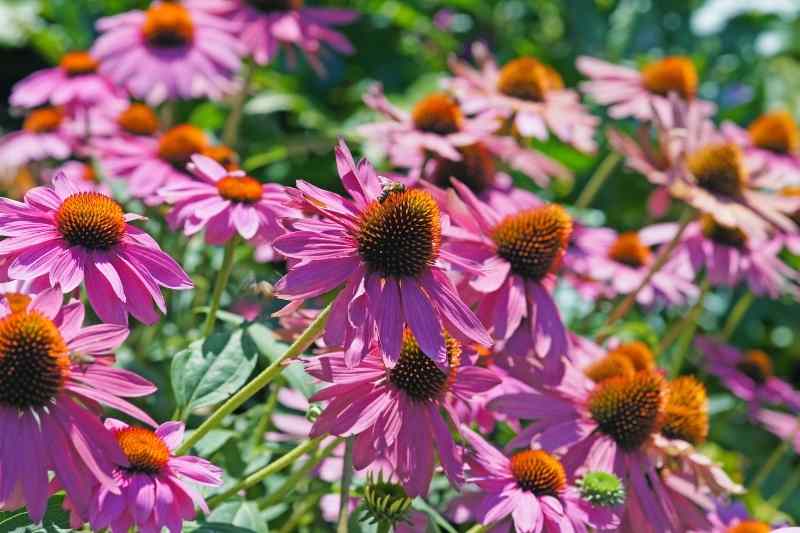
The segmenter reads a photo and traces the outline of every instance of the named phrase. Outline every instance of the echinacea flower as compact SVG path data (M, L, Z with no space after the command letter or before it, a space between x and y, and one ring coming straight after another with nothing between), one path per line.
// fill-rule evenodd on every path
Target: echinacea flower
M799 274L783 262L779 256L784 244L781 238L777 238L761 241L749 238L747 234L737 228L728 228L718 223L709 215L702 215L700 220L689 224L675 250L675 255L684 254L691 264L696 275L705 270L709 283L713 286L735 287L743 282L754 294L771 298L777 298L784 294L800 295L797 285L800 280ZM678 225L671 225L676 232Z
M205 513L210 512L203 496L190 486L187 481L201 485L213 487L222 485L222 470L205 459L192 456L175 456L174 452L183 441L184 423L171 421L160 425L154 430L129 425L117 420L108 418L104 424L115 438L126 460L115 464L113 477L119 488L119 494L102 487L97 488L91 502L89 520L92 528L98 531L108 527L112 533L126 533L134 527L141 531L160 532L164 527L173 533L183 532L183 521L195 519L195 507L200 507Z
M387 459L409 497L426 495L434 470L434 455L437 455L446 475L453 485L458 486L462 480L462 467L454 441L441 410L446 411L455 423L460 423L450 406L453 398L468 399L497 385L500 381L490 370L468 365L458 341L446 334L445 358L448 369L442 370L424 353L411 331L405 328L402 337L401 353L392 369L387 366L377 344L373 344L368 354L353 369L346 366L346 353L336 352L309 358L304 361L307 372L324 382L333 383L312 397L310 401L328 401L327 405L312 427L311 436L330 434L354 437L353 460L355 468L360 470L380 459Z
M6 237L0 244L0 258L4 259L3 274L12 280L31 280L46 276L50 285L68 294L84 282L88 300L99 317L105 322L128 324L128 312L142 322L152 324L158 320L158 314L153 308L154 301L163 314L167 310L161 287L184 290L194 286L186 273L148 234L128 223L143 217L133 214L125 214L120 205L108 196L93 190L92 186L79 180L72 180L61 174L53 178L51 187L37 187L27 192L23 203L4 198L0 199L0 235Z
M188 167L196 179L192 181L180 181L160 189L159 194L166 202L175 205L166 218L172 228L182 227L186 235L192 235L204 229L206 241L211 244L223 244L238 233L244 240L252 239L257 235L269 241L286 232L278 219L292 215L299 216L298 212L287 207L289 197L282 186L275 184L265 184L239 170L229 171L211 158L201 155L194 155Z
M424 190L411 189L378 177L369 162L363 160L357 166L343 141L336 149L337 169L350 199L318 188L302 180L297 181L297 190L289 189L305 209L317 214L320 218L289 221L290 231L274 241L273 246L282 255L288 258L288 272L275 286L275 296L295 302L315 297L344 286L334 300L331 316L326 325L324 340L328 346L345 346L349 364L355 364L370 348L376 338L390 365L398 360L401 352L403 332L406 325L412 330L424 353L446 368L444 329L465 342L490 346L491 339L478 319L457 294L443 267L445 262L466 262L456 255L441 249L442 217L438 206L430 194Z
M472 451L465 456L470 469L466 481L474 483L480 488L481 497L475 502L477 518L485 525L495 524L501 527L504 522L512 521L516 533L571 533L575 531L585 531L586 525L602 530L616 528L619 524L619 508L615 506L595 506L581 498L579 490L568 483L567 473L558 457L542 449L527 449L519 451L508 457L466 427L462 427L461 432Z
M481 201L462 184L455 181L454 185L461 201L453 197L448 211L456 226L451 226L451 241L447 246L451 252L466 256L482 265L480 275L469 282L470 288L480 294L477 313L490 330L495 339L505 343L504 350L515 355L525 356L530 350L545 361L558 362L567 352L567 334L552 296L555 275L567 246L572 228L571 216L558 204L544 204L538 201L519 206L508 204L502 208L490 206Z
M472 48L473 55L479 63L480 71L461 61L451 57L450 66L456 77L448 81L448 85L458 97L465 112L469 114L492 110L497 111L520 136L547 141L551 132L562 141L584 152L593 152L596 148L594 135L599 119L591 114L582 106L577 91L566 89L560 75L555 69L533 57L525 56L514 59L499 68L491 54L483 43L476 43Z
M703 433L703 404L695 397L676 403L675 399L670 400L669 385L658 371L619 372L596 382L567 361L564 378L559 386L543 388L535 393L514 394L496 398L491 405L504 414L535 421L523 430L509 445L513 447L534 445L560 455L568 475L597 470L613 473L623 481L628 491L621 531L673 533L684 532L683 515L677 511L686 501L685 494L676 492L671 498L669 477L660 471L664 457L654 445L654 441L666 427L677 431L686 428L700 428L699 433ZM717 488L702 486L704 480L697 476L690 482L703 489L696 492L704 497L693 505L698 506L706 500L704 492ZM681 410L675 408L688 405L691 409Z
M236 85L234 78L240 66L241 45L233 33L237 26L230 21L193 8L190 4L167 1L154 1L146 11L134 10L98 20L97 27L101 34L93 45L91 53L100 63L100 72L128 90L133 96L153 105L172 99L208 98L218 100L235 89Z
M74 159L65 162L50 173L45 173L45 178L48 183L61 172L68 178L74 181L82 182L88 185L95 191L111 197L111 191L109 187L99 181L98 177L93 164L90 160L80 160Z
M88 51L72 51L63 55L58 66L35 72L14 85L9 101L12 106L30 108L48 105L86 108L113 100L125 100L125 93L106 77L98 73L99 62Z
M479 164L487 165L485 155L491 155L532 178L539 185L546 186L552 176L567 178L571 176L570 172L558 162L535 150L521 147L516 140L498 133L501 123L496 113L490 109L473 117L466 116L457 100L446 92L434 92L419 100L408 113L398 108L387 100L380 85L375 83L364 96L365 103L384 117L384 121L359 126L359 133L389 155L392 165L411 169L411 174L433 182L444 180L446 185L451 162L464 162L469 165Z
M659 225L642 228L638 231L618 233L608 228L584 228L577 233L572 253L568 253L565 262L565 269L574 274L576 283L598 283L605 287L604 294L625 295L635 291L648 274L657 256L658 246L664 246L674 234L672 227ZM672 306L682 305L699 294L694 281L694 273L684 255L674 255L662 268L658 270L637 294L636 299L639 304L646 306L665 304Z
M715 104L697 98L699 79L695 66L690 58L683 56L670 56L647 63L639 70L619 65L615 65L592 57L582 56L577 59L576 65L579 71L590 79L579 87L601 105L609 106L608 113L610 117L617 119L632 117L645 121L653 119L655 113L664 121L670 117L670 106L669 97L673 95L680 98L704 117L712 115L716 108Z
M192 178L188 171L187 166L194 154L202 154L207 150L210 144L206 134L198 128L189 124L180 124L171 128L159 136L142 135L115 137L96 141L98 156L109 177L123 179L127 182L129 195L144 199L146 203L156 205L164 202L157 192L164 186L174 186L180 183L191 182ZM143 126L149 122L144 112L136 112L141 113L135 120L131 119L131 123Z
M336 8L304 6L304 0L191 0L188 5L220 15L234 22L239 28L241 39L248 53L252 55L256 63L263 65L272 61L282 47L292 60L292 45L296 46L304 55L309 64L319 73L324 73L324 68L319 58L325 44L339 53L350 55L354 52L352 43L341 33L331 28L348 24L359 18L356 11Z
M14 169L32 162L50 159L61 160L68 158L75 147L75 140L67 126L64 110L58 107L42 107L28 112L23 123L22 130L10 133L0 138L0 165L4 168L10 168Z
M0 509L13 509L24 505L33 520L38 522L42 519L50 492L50 471L66 492L81 517L87 514L93 483L99 483L109 492L120 492L112 474L111 461L126 463L113 437L104 427L96 412L100 405L116 409L149 424L155 424L149 416L122 398L146 396L156 390L152 384L131 372L111 366L103 358L119 346L128 335L128 329L121 325L103 324L83 327L84 309L80 302L74 301L62 307L63 296L59 290L49 289L35 295L7 293L0 300Z
M761 350L754 349L743 352L735 347L705 336L698 336L695 340L695 346L703 354L705 365L709 372L719 378L730 391L753 407L758 407L766 403L786 406L792 409L800 409L800 392L794 389L791 384L775 375L772 361L768 354Z

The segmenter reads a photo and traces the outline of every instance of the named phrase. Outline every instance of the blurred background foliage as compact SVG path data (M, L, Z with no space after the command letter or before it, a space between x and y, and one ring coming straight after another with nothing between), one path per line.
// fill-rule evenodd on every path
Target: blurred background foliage
M256 95L247 103L239 149L245 169L259 178L289 184L300 177L330 188L338 187L330 149L337 136L352 137L353 126L374 118L360 100L367 85L380 80L393 101L405 107L433 88L447 72L447 59L452 53L468 57L470 42L485 40L501 62L523 54L533 55L553 65L571 87L580 81L574 65L577 56L587 54L636 65L649 58L681 53L693 57L702 76L701 95L720 106L719 118L746 124L766 109L784 107L800 118L800 0L354 0L347 2L307 2L350 7L364 14L358 22L344 29L358 51L353 57L324 56L328 76L320 79L306 64L288 65L283 61L255 72ZM89 47L96 36L93 23L98 17L147 6L146 0L0 0L0 132L19 127L20 118L5 106L12 85L31 72L56 62L64 51ZM739 347L763 349L775 357L777 371L800 385L800 306L788 299L781 301L759 301L751 307L733 339ZM739 478L758 469L777 440L745 422L746 410L711 382L713 419L710 452ZM622 230L641 226L646 219L645 200L649 187L644 178L618 170L597 198L586 219ZM150 328L134 339L133 352L144 351L139 363L150 368L149 377L158 378L157 367L184 345L179 321L162 329ZM604 157L604 145L596 157L587 157L555 143L539 147L554 155L576 172L575 184L559 184L544 195L569 202ZM217 134L222 128L229 107L224 103L188 102L180 104L177 116ZM685 309L664 314L632 313L619 334L654 341ZM718 332L741 291L716 291L706 302L699 329ZM559 300L576 332L593 332L604 317L581 303L573 293L563 292ZM280 271L261 265L256 272L237 273L239 287L255 279L276 280ZM187 261L219 261L220 257L204 258L200 244L188 246ZM791 469L788 464L769 480L765 494L780 486ZM800 519L800 495L785 506ZM169 417L170 398L151 408ZM153 350L147 344L157 335L168 340ZM758 496L750 496L753 509L766 509ZM194 303L206 301L200 282ZM689 352L693 370L699 371L696 355ZM798 258L786 257L797 268Z

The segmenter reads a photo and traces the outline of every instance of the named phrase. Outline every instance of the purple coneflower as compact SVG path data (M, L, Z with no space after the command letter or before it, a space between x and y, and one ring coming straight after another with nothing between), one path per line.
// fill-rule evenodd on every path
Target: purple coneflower
M68 158L72 153L75 146L75 139L66 119L64 110L59 107L42 107L28 112L23 123L22 130L9 133L0 138L0 163L3 168L17 168L32 162L50 159L61 160Z

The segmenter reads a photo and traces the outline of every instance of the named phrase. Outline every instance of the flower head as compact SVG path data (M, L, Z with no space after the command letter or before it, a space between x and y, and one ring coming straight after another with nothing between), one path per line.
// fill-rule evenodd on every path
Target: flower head
M86 517L90 497L89 486L96 481L109 492L118 493L119 487L112 474L110 461L127 464L111 434L104 428L94 408L99 404L119 410L149 424L155 424L148 415L122 398L148 395L156 390L154 386L131 372L112 367L103 359L123 342L129 332L124 326L105 324L83 327L84 307L78 301L62 306L62 294L59 290L49 289L34 295L7 293L0 298L0 433L0 507L11 510L24 504L34 521L42 520L49 494L49 473L53 472L55 482L66 491L78 514Z
M171 533L178 533L183 530L183 521L194 519L196 506L208 513L208 508L202 496L189 485L187 481L211 487L222 485L222 470L204 459L192 456L175 456L174 451L183 440L184 424L179 422L168 422L160 425L154 430L142 427L130 426L118 420L107 419L105 424L115 438L126 460L115 465L113 476L119 487L119 493L114 493L102 487L97 488L91 502L89 520L94 529L110 528L113 533L125 532L134 527L144 530L159 531L166 527Z
M50 159L62 160L68 158L75 148L75 138L70 128L63 108L59 107L46 106L28 111L22 126L22 130L13 132L0 137L0 160L2 167L14 169L35 161L40 161Z
M50 285L68 293L85 282L88 299L96 313L105 322L127 324L129 313L144 323L153 323L159 319L152 305L154 301L162 312L166 312L166 305L160 286L179 290L192 288L191 280L175 261L165 253L150 236L129 223L142 217L124 212L112 198L94 190L90 185L79 180L71 180L62 174L53 178L52 187L39 187L28 191L22 203L0 198L0 234L6 237L0 244L0 256L5 260L4 273L9 279L30 280L45 277Z
M156 105L170 99L188 99L204 97L218 100L235 88L234 77L240 65L241 46L234 36L236 24L192 7L191 3L161 2L155 1L144 11L136 10L101 19L97 23L97 27L102 33L93 46L91 53L100 63L100 72L127 90L135 97Z
M289 272L275 286L275 296L295 301L314 297L345 285L333 302L332 316L326 326L325 341L328 346L347 346L348 360L352 365L369 351L374 339L379 343L390 365L397 362L402 350L404 327L409 326L425 354L446 368L446 342L441 330L446 329L461 340L489 345L491 340L475 315L458 297L443 268L445 261L469 263L456 255L448 253L441 248L441 213L432 196L425 191L409 189L377 176L368 162L355 163L347 147L341 143L336 149L339 174L352 200L321 190L303 181L298 181L297 190L291 192L303 207L318 214L319 219L288 221L290 232L274 241L273 247L289 260Z

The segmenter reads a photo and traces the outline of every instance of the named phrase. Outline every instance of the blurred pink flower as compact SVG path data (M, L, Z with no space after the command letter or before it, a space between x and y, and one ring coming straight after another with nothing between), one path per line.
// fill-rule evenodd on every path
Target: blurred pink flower
M565 88L561 77L555 69L530 56L525 56L509 61L500 69L484 43L474 43L472 52L479 65L479 70L452 57L449 64L456 77L448 81L448 86L457 96L465 113L470 114L492 110L498 113L521 137L532 137L542 141L547 141L551 132L562 141L584 152L594 152L596 148L594 135L599 119L588 112L580 103L580 96L576 91Z
M34 161L40 161L50 159L60 160L67 159L72 153L76 145L76 141L69 127L63 109L58 107L43 107L29 111L24 121L22 130L9 133L0 138L0 167L13 169L27 164Z
M88 299L98 316L105 322L128 324L128 312L145 324L153 324L160 318L152 305L154 301L163 314L167 306L159 287L181 290L192 288L192 281L176 262L147 234L128 223L144 218L135 214L126 214L112 198L93 190L92 186L80 180L71 180L62 174L53 178L52 187L37 187L27 192L23 203L0 197L0 235L6 237L0 244L0 255L5 261L2 269L4 278L15 280L33 280L40 277L47 277L51 286L69 293L85 282Z
M241 45L234 34L236 26L233 22L192 7L191 3L185 4L167 1L154 1L146 11L134 10L98 20L97 27L101 34L92 46L91 54L100 61L100 73L107 76L119 85L126 88L134 97L142 99L153 106L174 99L208 98L216 101L235 90L236 84L234 78L240 66Z
M59 290L50 289L33 296L9 292L0 299L0 466L0 509L15 509L23 505L36 523L42 519L51 492L49 471L54 473L56 483L65 490L80 516L87 516L92 484L98 482L110 493L119 493L119 486L112 473L112 462L127 464L112 434L105 429L97 414L101 405L116 409L149 424L156 424L147 414L121 398L146 396L157 390L152 384L131 372L113 367L101 358L117 348L129 334L127 328L121 325L103 324L83 327L84 307L76 300L62 307L63 296Z

